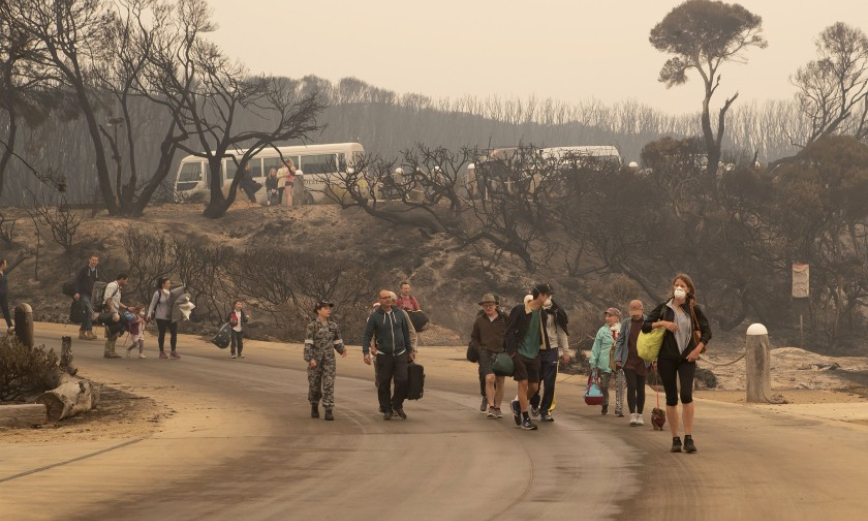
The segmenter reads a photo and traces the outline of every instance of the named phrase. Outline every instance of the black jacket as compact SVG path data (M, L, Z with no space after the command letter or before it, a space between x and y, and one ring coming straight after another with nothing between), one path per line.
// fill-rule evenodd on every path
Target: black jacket
M92 275L88 265L86 265L79 270L75 279L75 292L86 296L90 297L92 293L94 284L98 279L98 270L94 269Z
M529 327L532 314L526 312L526 307L523 303L515 306L510 312L506 327L504 339L504 349L510 354L515 353L520 346L527 333ZM549 342L546 328L541 327L545 340L547 346ZM544 311L540 309L541 315Z
M692 333L688 345L682 354L679 350L676 339L672 331L666 330L658 358L675 359L686 358L687 354L695 348L695 343ZM642 332L647 333L651 332L653 323L661 320L675 322L675 312L667 306L668 301L660 304L648 314L642 328ZM700 342L707 346L713 336L707 319L700 306L694 304L694 308L698 324L693 324L694 329L698 328L701 333ZM681 307L684 312L689 316L692 314L688 303L684 303Z

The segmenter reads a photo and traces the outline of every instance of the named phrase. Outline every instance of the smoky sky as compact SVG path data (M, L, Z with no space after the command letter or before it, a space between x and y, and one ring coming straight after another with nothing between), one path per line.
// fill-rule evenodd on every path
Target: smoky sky
M699 79L694 74L685 86L668 89L656 79L666 56L653 49L647 40L652 27L680 2L668 0L527 1L499 0L456 0L420 1L366 0L362 1L208 0L220 29L208 36L255 73L300 77L311 74L335 81L351 75L373 85L401 93L413 92L435 97L487 96L552 98L574 104L594 98L605 103L634 100L674 113L698 110L702 95ZM740 3L763 19L763 32L770 46L746 52L747 64L729 63L722 70L722 83L714 102L739 91L741 104L792 98L794 90L788 80L798 67L815 56L815 39L822 29L839 20L868 31L868 2L851 0L806 1L748 0Z

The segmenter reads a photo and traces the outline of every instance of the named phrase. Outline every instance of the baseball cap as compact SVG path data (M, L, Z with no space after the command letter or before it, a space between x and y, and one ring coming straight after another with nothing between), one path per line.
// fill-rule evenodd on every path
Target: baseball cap
M616 308L610 307L604 311L604 314L609 315L618 316L616 317L621 317L621 311Z

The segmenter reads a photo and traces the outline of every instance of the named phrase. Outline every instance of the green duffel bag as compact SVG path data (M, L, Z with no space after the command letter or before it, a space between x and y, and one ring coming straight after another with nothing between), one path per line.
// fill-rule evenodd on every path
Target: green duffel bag
M514 363L512 358L506 351L502 351L497 354L492 366L492 369L495 375L500 376L512 376L514 372Z

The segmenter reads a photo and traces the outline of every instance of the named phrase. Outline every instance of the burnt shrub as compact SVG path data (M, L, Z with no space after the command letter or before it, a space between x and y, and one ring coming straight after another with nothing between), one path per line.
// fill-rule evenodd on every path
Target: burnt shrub
M46 351L44 346L31 349L23 345L15 337L0 337L0 401L20 401L55 387L59 364L58 358L52 349Z

